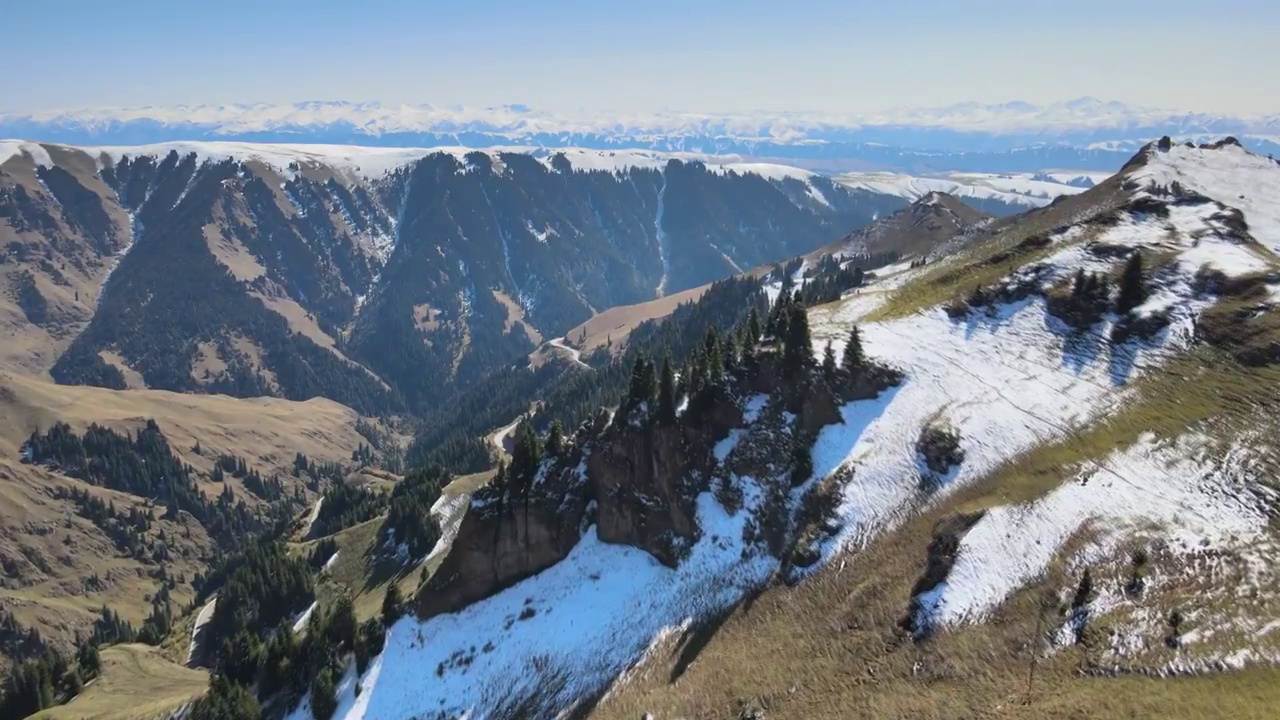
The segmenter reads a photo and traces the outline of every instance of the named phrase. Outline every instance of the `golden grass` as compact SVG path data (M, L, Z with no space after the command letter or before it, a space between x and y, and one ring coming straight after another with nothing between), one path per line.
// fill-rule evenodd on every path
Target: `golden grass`
M33 717L51 720L149 720L162 717L203 694L208 685L208 675L205 671L186 668L164 659L155 648L134 644L108 647L101 651L103 670L101 676L86 686L83 692L69 703L40 713Z

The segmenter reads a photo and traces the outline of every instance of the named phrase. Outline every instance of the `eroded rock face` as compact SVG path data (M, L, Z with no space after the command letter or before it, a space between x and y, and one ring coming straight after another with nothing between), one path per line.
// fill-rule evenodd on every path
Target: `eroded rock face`
M419 617L456 611L554 565L569 554L586 528L594 524L601 541L642 548L668 567L677 566L683 549L697 541L700 533L696 513L696 497L709 490L717 464L713 451L715 444L745 422L739 403L723 389L696 399L676 423L666 424L646 418L643 411L626 422L610 422L606 413L578 430L573 450L560 460L546 464L526 492L489 486L477 492L444 563L418 595ZM744 395L763 393L782 400L752 427L752 452L735 453L734 471L760 477L786 472L793 462L797 443L808 443L824 425L841 422L840 407L845 400L871 398L901 378L893 371L871 366L863 378L842 378L834 388L816 372L786 373L776 352L764 351L750 377L741 379L737 389ZM784 534L779 528L776 545L779 550Z
M446 612L454 612L555 564L567 556L580 538L588 501L588 490L572 465L556 467L523 497L512 497L489 485L478 491L464 517L451 547L441 566L418 595L418 615L423 618Z
M723 396L710 400L706 408L698 410L698 418L671 425L659 425L614 427L599 440L587 459L587 473L598 507L598 534L602 541L630 545L643 549L668 566L677 565L679 546L697 541L695 498L703 491L714 464L711 449L730 429L742 423L742 416L735 403Z
M458 610L543 570L566 557L593 522L602 541L642 548L668 566L677 565L679 550L698 538L695 499L704 489L715 460L710 449L734 427L742 423L742 414L735 403L724 395L706 404L695 421L675 424L640 423L589 429L578 434L578 448L565 459L549 466L524 494L489 486L478 491L465 515L452 546L440 568L419 593L416 607L421 618Z

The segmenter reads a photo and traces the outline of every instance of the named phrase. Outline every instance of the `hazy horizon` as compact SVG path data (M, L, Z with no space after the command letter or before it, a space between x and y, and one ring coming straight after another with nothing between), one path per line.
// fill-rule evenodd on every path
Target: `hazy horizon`
M1 112L19 113L90 108L219 104L292 103L323 98L348 101L485 107L520 104L555 113L681 111L714 114L768 111L857 114L893 109L1017 101L1046 104L1084 96L1170 110L1254 115L1280 113L1280 78L1266 69L1280 66L1280 48L1268 35L1280 20L1280 7L1257 0L1123 4L1089 0L1050 9L1008 0L991 0L972 7L931 0L911 4L875 2L852 7L830 0L805 0L780 8L758 0L701 2L694 7L669 0L585 5L558 0L532 5L509 2L432 8L403 0L388 0L359 8L326 0L300 9L235 0L208 8L141 0L122 8L78 0L7 7L9 61L24 71L0 77Z

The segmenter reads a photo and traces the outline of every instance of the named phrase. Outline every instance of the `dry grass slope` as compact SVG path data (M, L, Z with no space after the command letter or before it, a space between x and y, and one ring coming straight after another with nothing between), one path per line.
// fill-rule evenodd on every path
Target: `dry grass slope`
M101 654L103 669L101 677L86 686L85 690L68 704L45 711L33 717L50 720L152 720L166 716L202 694L208 685L208 674L204 671L185 668L164 658L153 648L143 645L120 645L104 649Z

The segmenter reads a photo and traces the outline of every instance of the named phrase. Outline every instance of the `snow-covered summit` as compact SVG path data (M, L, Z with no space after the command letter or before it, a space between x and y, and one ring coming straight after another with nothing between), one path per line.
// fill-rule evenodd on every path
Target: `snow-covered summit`
M548 112L517 105L477 107L335 102L309 102L293 104L243 104L76 109L0 114L0 135L84 145L209 140L397 146L489 146L585 147L604 150L630 149L743 155L804 161L818 167L836 167L835 162L859 159L858 167L1033 171L1045 167L1082 167L1114 170L1132 151L1154 136L1200 137L1233 133L1254 147L1271 150L1280 135L1280 118L1273 116L1237 117L1137 107L1082 98L1048 105L1013 102L998 104L965 103L939 108L909 108L843 113L778 112L705 113L672 111L629 113L600 111Z
M633 169L662 170L671 160L703 163L710 171L722 174L754 175L773 181L792 179L807 183L818 174L811 171L782 164L745 161L741 156L685 152L664 152L648 150L604 150L574 147L550 149L514 145L477 148L454 146L393 148L372 146L211 141L182 141L130 146L73 146L17 140L0 140L0 166L15 156L30 156L38 166L54 165L47 148L52 147L87 153L102 165L115 164L126 158L150 157L161 158L175 152L180 156L195 155L197 164L227 160L261 163L285 175L310 167L325 167L364 178L375 179L434 154L448 154L465 164L468 155L478 152L496 160L503 153L530 154L552 169L555 157L562 157L573 170L624 173ZM493 172L502 172L501 162L493 162Z

